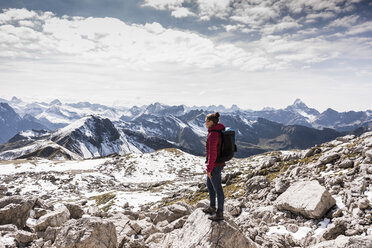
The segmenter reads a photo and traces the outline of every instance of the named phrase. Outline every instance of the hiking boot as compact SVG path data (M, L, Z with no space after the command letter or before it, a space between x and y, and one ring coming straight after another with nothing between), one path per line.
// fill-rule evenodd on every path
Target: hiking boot
M216 212L216 208L211 206L207 206L209 207L204 208L202 211L207 214L215 214Z
M208 217L209 219L213 221L217 221L224 220L223 213L223 211L221 211L217 210L216 214L212 216Z

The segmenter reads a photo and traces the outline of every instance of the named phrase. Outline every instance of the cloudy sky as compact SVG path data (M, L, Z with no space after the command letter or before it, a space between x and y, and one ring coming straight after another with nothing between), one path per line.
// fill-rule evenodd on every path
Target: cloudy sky
M49 101L57 98L66 102L88 101L110 105L138 105L160 102L167 104L204 105L221 104L228 106L235 104L246 109L260 109L266 106L281 108L293 103L296 98L300 98L309 106L322 111L329 107L339 111L372 109L372 2L368 0L145 0L141 1L127 0L13 0L0 2L0 97L10 99L13 95L27 100Z

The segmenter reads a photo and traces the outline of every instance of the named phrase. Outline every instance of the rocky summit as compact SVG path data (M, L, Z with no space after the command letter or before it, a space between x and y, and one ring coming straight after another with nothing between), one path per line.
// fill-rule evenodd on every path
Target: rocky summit
M109 248L146 247L150 248L197 247L239 248L246 247L318 247L372 247L372 132L367 132L359 136L349 135L303 150L293 150L269 152L245 158L230 160L223 171L223 185L225 196L225 220L213 223L201 209L209 204L205 180L204 158L192 155L176 149L165 149L143 154L131 154L75 161L53 161L45 159L0 160L0 248L10 247L57 248Z

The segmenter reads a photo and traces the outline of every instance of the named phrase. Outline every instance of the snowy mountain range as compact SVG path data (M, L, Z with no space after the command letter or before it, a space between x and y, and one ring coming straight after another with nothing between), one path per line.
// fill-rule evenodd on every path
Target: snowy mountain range
M123 107L117 108L84 102L64 104L57 100L47 103L26 103L14 96L10 101L2 100L0 107L0 142L6 144L0 145L0 159L8 159L34 157L41 157L53 159L71 159L100 157L114 154L139 153L148 152L169 147L178 148L189 153L202 156L207 132L204 126L205 115L213 111L221 111L221 122L237 131L237 135L239 151L235 156L242 157L273 150L298 148L302 149L331 140L352 130L356 134L360 134L371 128L371 111L349 112L340 113L329 109L321 113L314 109L308 107L299 99L284 109L276 110L268 107L261 111L243 110L234 105L229 110L222 106L196 107L188 107L184 105L174 106L169 106L158 103L136 107L127 108ZM328 128L337 126L336 130Z

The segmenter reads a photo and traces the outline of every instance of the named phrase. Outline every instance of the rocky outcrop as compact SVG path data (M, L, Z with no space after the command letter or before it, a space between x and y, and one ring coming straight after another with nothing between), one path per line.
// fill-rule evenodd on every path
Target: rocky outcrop
M332 153L327 153L321 156L319 160L320 164L326 164L334 161L340 158L340 155L339 154L335 152L330 152Z
M150 217L154 224L157 224L158 222L165 221L165 220L169 223L170 223L175 220L191 213L192 209L190 206L182 202L178 202L178 203L171 205L170 206L161 208L160 210L152 213Z
M95 217L89 218L84 218L76 220L72 219L67 222L63 225L61 230L57 236L54 244L56 248L85 248L89 247L102 248L116 248L117 244L117 240L115 228L114 223Z
M244 247L248 248L258 247L252 240L245 236L236 224L231 220L226 220L218 222L213 222L208 219L208 215L204 214L201 209L196 209L188 218L182 229L176 230L168 234L164 240L163 247L171 248L192 247L215 247L220 248L224 247L235 248L239 248Z
M246 194L255 193L256 193L265 188L269 186L270 184L269 180L266 177L262 176L255 176L247 181L245 186L245 190Z
M335 240L325 241L317 244L313 246L310 247L313 248L331 248L329 247L336 248L353 248L372 247L372 236L362 236L348 237L343 235L339 235Z
M199 209L209 205L208 195L201 186L205 187L204 174L199 174L188 166L186 172L178 173L182 183L182 188L179 180L149 183L123 183L120 173L122 167L131 169L130 164L137 159L134 155L108 158L87 176L85 172L58 172L52 171L18 173L10 175L0 175L0 181L4 183L8 194L21 194L22 202L27 201L31 180L33 193L37 199L31 208L30 216L22 230L11 224L0 225L0 245L3 240L6 247L56 248L61 247L114 247L121 248L138 247L155 248L178 247L272 247L278 248L301 247L369 247L368 239L372 234L372 161L369 155L372 148L372 131L359 137L345 137L313 147L306 151L296 150L273 152L243 159L232 159L224 169L225 213L225 221L213 222ZM141 193L167 196L159 202L152 202L134 207L130 198L126 199L119 191L127 191ZM168 164L170 174L174 164L179 164L184 155L172 154ZM183 165L194 164L196 160L190 155ZM88 195L93 192L103 192L95 198ZM59 188L55 191L44 189L50 186ZM62 210L55 207L62 204L68 207ZM150 160L159 159L159 155L153 154ZM5 204L0 210L8 209L11 204ZM24 218L28 217L27 211Z
M302 215L309 218L321 218L331 207L335 205L336 201L331 195L324 187L320 185L318 181L312 180L314 181L301 181L297 182L291 186L282 194L278 197L274 204L280 210L287 210L293 213Z
M70 217L70 213L68 209L64 206L61 206L60 208L55 211L49 213L45 215L44 215L38 219L36 224L34 227L35 231L42 231L47 229L47 227L57 227L63 225Z
M76 204L70 203L66 203L65 205L69 211L70 213L70 217L74 219L78 219L82 217L84 215L84 211L81 206Z
M30 198L18 196L12 196L8 197L0 198L0 225L9 224L15 224L18 228L22 228L25 226L26 222L30 215L30 211L35 204L36 198Z

